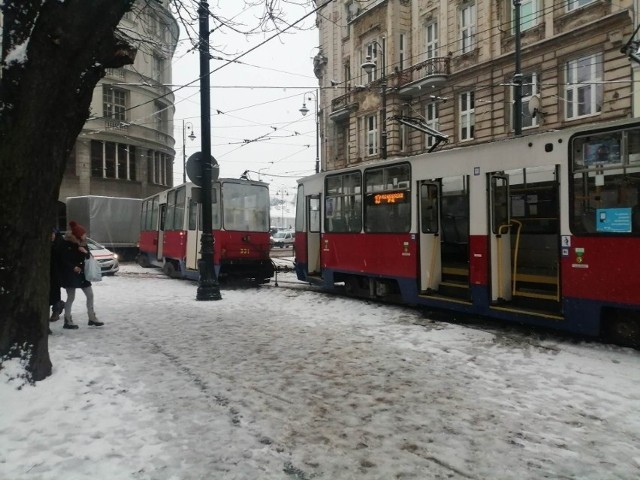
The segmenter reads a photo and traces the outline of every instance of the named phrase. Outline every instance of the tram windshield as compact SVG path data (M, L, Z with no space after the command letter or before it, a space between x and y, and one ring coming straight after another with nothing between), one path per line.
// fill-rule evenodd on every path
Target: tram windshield
M640 128L636 128L603 133L578 136L571 142L571 163L573 170L573 187L572 230L578 234L640 234Z
M268 186L226 182L222 184L222 195L223 225L225 230L240 231L246 231L269 232L269 217L268 215L270 206Z

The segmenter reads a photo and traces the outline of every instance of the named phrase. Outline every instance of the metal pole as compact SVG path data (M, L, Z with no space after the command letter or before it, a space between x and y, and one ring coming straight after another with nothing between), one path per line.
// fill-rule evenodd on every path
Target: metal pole
M319 146L320 137L319 134L319 120L318 89L316 89L315 97L316 105L316 154L315 173L319 173L320 169Z
M212 218L212 178L210 108L209 27L209 9L207 1L200 1L198 10L199 18L199 42L201 117L202 143L202 214L203 220L201 240L201 257L199 261L199 282L196 300L220 300L221 296L214 266L214 240Z
M381 114L382 116L381 145L381 158L386 160L387 156L387 118L386 120L387 101L386 97L387 83L385 67L385 52L383 46L375 40L375 44L379 47L381 54L381 60L382 64L381 69L381 84L382 106Z
M182 123L183 131L182 129L183 150L183 184L186 183L186 149L185 140L186 142L185 135L185 122L183 118Z
M521 0L513 0L514 10L515 32L515 71L513 79L514 86L514 127L515 135L517 136L522 134L522 84L521 61L521 37L520 26Z

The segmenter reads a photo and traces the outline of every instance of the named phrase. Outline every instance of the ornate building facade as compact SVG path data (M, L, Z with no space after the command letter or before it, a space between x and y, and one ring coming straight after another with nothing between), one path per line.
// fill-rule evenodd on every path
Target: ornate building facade
M180 34L177 22L170 12L168 0L156 2L141 2L123 17L119 29L139 46L134 64L117 69L108 69L106 75L97 85L92 99L90 116L77 140L68 162L60 190L59 200L64 202L67 197L89 195L143 198L168 188L173 184L174 139L173 132L174 96L167 84L171 84L171 61Z
M523 0L519 2L520 36L515 27L516 8L511 0L335 0L321 9L317 18L320 36L320 51L313 66L320 83L320 117L322 145L322 170L331 170L370 160L414 155L434 148L443 149L480 143L514 136L517 126L523 134L633 116L632 61L621 50L633 35L636 16L632 0ZM520 67L522 116L514 123L514 102L516 59Z

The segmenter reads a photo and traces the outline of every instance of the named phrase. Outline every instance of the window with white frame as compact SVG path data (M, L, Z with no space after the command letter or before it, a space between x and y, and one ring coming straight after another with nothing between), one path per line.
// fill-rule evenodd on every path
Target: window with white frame
M92 140L90 145L91 165L91 176L95 178L107 178L132 181L136 181L136 147L131 145Z
M363 48L361 52L361 64L368 62L372 62L375 64L375 68L370 71L372 72L365 72L366 83L370 83L378 79L380 75L378 70L382 68L381 61L384 56L383 52L386 47L384 37L376 42L373 41L363 44ZM381 46L383 51L381 53Z
M529 103L532 97L539 93L538 84L538 77L536 73L525 73L522 77L522 94L521 98L522 110L522 128L529 128L538 126L538 117L533 117L529 110ZM511 92L512 92L511 99L512 99L511 106L511 123L514 124L514 114L513 116L515 97L515 87L512 87Z
M575 10L591 3L593 3L597 0L568 0L567 5L567 10L570 11Z
M110 118L121 121L126 121L126 111L127 107L126 104L127 92L124 90L115 89L109 85L105 85L103 91L103 117Z
M408 36L404 33L400 33L399 37L398 56L398 67L400 71L407 67L406 63L406 56L408 52L407 40Z
M437 21L432 21L426 25L425 30L425 51L426 59L430 59L434 58L438 56L438 26Z
M362 129L364 136L364 152L365 156L372 156L378 154L378 138L377 113L372 115L369 115L362 118L363 125Z
M461 44L460 49L463 54L470 52L475 48L476 20L476 6L475 2L465 2L460 9L460 34Z
M520 31L524 31L534 27L538 24L539 10L539 5L538 7L539 0L522 0L520 6ZM515 7L512 3L512 32L515 32Z
M437 102L433 101L429 102L425 105L425 124L429 127L435 130L439 130L440 127L439 122L439 107ZM425 133L425 144L427 148L432 147L435 143L436 139L431 135Z
M459 120L460 130L459 128L460 141L466 141L474 138L475 117L474 96L474 91L467 91L459 94Z
M595 114L600 112L602 108L603 94L602 78L603 58L602 53L598 53L569 61L566 66L565 114L567 119L572 119Z

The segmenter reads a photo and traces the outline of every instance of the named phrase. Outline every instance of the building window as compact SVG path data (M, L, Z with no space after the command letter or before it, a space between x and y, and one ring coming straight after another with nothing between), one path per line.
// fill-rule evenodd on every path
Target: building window
M426 60L438 57L438 25L436 21L433 21L426 25L425 30L425 50Z
M538 23L539 9L538 4L538 0L522 0L520 8L520 31L524 31L535 27ZM512 33L515 33L515 7L512 3Z
M472 51L475 47L476 19L476 7L475 2L472 2L463 4L460 10L460 17L461 51L464 54Z
M386 47L384 37L376 43L373 41L364 44L361 53L361 64L369 61L375 63L376 67L369 72L365 73L366 82L370 83L378 79L380 75L379 75L378 71L382 66L379 59L383 58L382 52L379 51L380 49L379 45L381 45L384 52Z
M407 35L403 33L400 33L399 38L398 64L399 71L405 69L405 63L407 51L408 51L406 43L407 41Z
M160 132L165 132L168 123L167 119L168 117L167 112L168 114L167 106L160 102L155 102L154 106L155 110L154 117L155 129Z
M152 71L153 79L160 83L164 83L165 59L159 56L155 55L153 57L153 73Z
M153 184L169 186L171 185L170 180L173 175L172 167L173 159L168 155L161 152L153 151L149 151L147 155L147 161L148 181Z
M460 141L470 140L474 138L475 117L474 104L474 92L464 92L459 95L460 127Z
M438 103L434 101L435 102L430 102L425 105L425 124L429 127L435 130L439 130L440 127L439 122L439 112ZM432 147L435 143L436 139L431 135L425 133L425 144L427 148Z
M103 117L110 118L121 121L126 121L126 108L127 110L126 101L127 93L123 90L115 89L108 85L105 85L103 91Z
M134 181L136 180L136 163L135 158L136 150L134 146L110 142L94 141L91 141L91 176L95 178L107 178Z
M363 118L364 125L363 132L364 130L365 155L368 156L377 155L378 151L378 139L377 116L375 113L374 115L370 115Z
M603 89L602 82L602 70L603 58L601 53L600 53L569 61L566 65L566 80L567 82L565 96L566 102L566 119L572 119L592 115L600 112L602 107Z
M570 11L575 10L589 4L597 0L568 0L567 5L567 10Z

